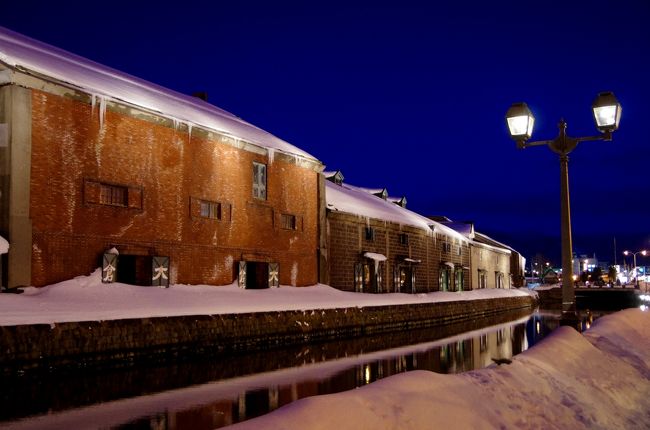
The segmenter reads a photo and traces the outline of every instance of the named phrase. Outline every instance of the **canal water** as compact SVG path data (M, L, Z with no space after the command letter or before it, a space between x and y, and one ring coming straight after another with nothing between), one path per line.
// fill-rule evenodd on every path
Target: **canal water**
M415 369L446 373L456 373L495 365L496 361L507 359L531 347L559 325L559 312L534 312L517 311L493 317L443 326L343 340L251 353L186 359L176 357L173 362L130 363L115 367L99 369L72 368L0 376L0 428L51 429L70 428L165 429L214 429L258 416L301 398L353 389L395 374ZM584 330L598 315L582 312Z

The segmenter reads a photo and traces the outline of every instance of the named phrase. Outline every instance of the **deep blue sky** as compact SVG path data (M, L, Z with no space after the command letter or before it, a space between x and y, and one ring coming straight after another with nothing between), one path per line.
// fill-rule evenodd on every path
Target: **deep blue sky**
M545 147L517 150L505 128L504 115L511 102L526 101L536 116L535 140L555 137L559 118L564 117L573 136L597 134L589 106L599 91L614 91L623 106L621 126L611 142L585 142L570 156L570 177L575 251L598 255L601 260L613 260L613 237L617 238L619 255L624 248L650 248L650 182L647 166L650 159L650 106L650 1L612 0L485 2L246 2L177 2L173 4L134 2L34 2L25 0L3 4L0 25L181 92L208 91L209 101L312 153L330 168L342 170L348 183L370 187L387 187L391 196L407 195L410 208L423 214L443 214L457 220L473 220L477 229L513 245L529 257L541 251L559 263L559 165L557 156Z

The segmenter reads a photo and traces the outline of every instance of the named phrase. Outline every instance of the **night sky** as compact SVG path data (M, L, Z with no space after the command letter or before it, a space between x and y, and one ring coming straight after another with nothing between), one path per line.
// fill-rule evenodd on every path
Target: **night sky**
M341 169L348 184L387 188L391 196L407 195L408 207L424 215L441 215L475 222L476 229L512 245L528 258L540 251L560 265L559 164L557 155L542 146L518 151L505 128L504 114L512 102L526 101L536 117L533 141L556 137L559 118L566 119L570 136L596 135L590 103L600 91L613 91L623 106L621 125L612 142L584 142L571 154L569 167L575 251L613 261L615 236L620 264L623 250L650 248L650 182L647 166L650 159L650 131L643 127L650 122L650 2L646 1L416 2L221 2L178 2L172 5L139 2L35 2L25 0L2 3L0 25L183 93L207 91L210 102L231 112L316 156L331 170Z

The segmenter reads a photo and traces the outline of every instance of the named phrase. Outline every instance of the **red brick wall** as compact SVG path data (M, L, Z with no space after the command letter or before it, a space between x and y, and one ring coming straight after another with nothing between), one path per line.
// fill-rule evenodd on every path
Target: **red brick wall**
M97 107L93 112L90 104L34 90L32 97L32 151L30 211L34 233L32 284L40 286L88 273L99 265L99 257L108 247L115 246L123 253L170 256L172 282L187 283L227 284L234 280L233 266L245 254L256 254L280 263L280 282L284 284L309 285L317 282L317 189L318 173L275 157L271 164L266 157L225 144L194 129L191 139L188 133L110 110L106 112L104 126L100 129ZM84 179L142 188L142 208L114 207L89 203L84 197ZM191 216L190 198L222 202L224 211L221 221ZM252 161L267 163L267 201L257 201L252 198ZM280 213L294 214L299 218L296 232L280 228ZM227 215L231 207L232 219Z
M447 261L469 268L469 248L466 242L457 241L457 246L461 246L461 255L457 255L454 246L451 253L442 253L441 243L445 235L428 233L421 229L373 219L367 220L354 215L331 211L327 215L329 265L331 286L348 291L354 291L354 264L366 260L361 256L365 252L373 252L385 255L388 259L384 264L384 291L396 291L393 276L393 269L402 262L404 257L422 261L414 266L416 271L416 293L439 291L439 269L442 262ZM365 241L365 226L373 227L375 231L375 241ZM406 233L409 237L408 245L401 244L399 234ZM469 289L469 270L465 270L464 289Z

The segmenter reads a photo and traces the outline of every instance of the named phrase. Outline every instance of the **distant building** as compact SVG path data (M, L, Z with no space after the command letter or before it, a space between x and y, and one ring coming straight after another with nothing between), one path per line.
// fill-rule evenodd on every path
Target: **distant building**
M10 31L0 27L0 234L11 243L3 277L10 287L33 285L41 286L88 273L101 264L102 279L143 285L192 284L229 284L235 280L248 289L279 285L312 285L318 281L319 221L323 166L313 156L288 143L203 100L180 94Z
M591 257L584 254L580 255L574 254L572 261L573 270L573 274L578 276L584 272L592 272L596 267L600 267L599 262L595 254Z
M454 222L445 217L436 217L445 225L452 228L470 239L471 257L470 265L471 269L471 280L470 285L472 289L495 288L515 288L524 286L524 275L525 259L514 249L491 238L484 234L475 231L473 222Z
M469 240L451 228L406 209L395 201L388 200L386 188L372 189L351 186L337 180L343 176L329 173L325 185L327 210L326 215L326 238L328 277L324 282L340 290L366 292L399 292L416 293L434 291L457 291L469 289Z
M542 277L542 280L544 284L555 284L559 283L559 278L558 274L555 270L548 268L545 272Z

